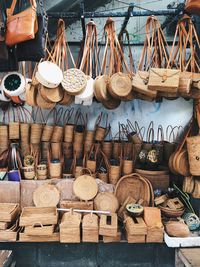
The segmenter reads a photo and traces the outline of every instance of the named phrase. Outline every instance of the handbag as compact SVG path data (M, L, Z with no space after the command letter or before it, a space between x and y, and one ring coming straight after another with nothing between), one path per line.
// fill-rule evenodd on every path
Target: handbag
M35 61L39 62L42 58L44 58L46 53L45 52L46 39L48 23L48 19L44 6L43 0L39 0L39 4L38 7L40 8L38 18L37 16L38 24L38 30L36 34L34 39L24 42L18 44L17 47L17 53L18 61Z
M185 11L190 13L200 15L200 4L199 0L187 0L185 4Z
M14 11L17 1L18 0L13 0L10 8L6 9L7 16L6 33L6 43L9 47L10 46L35 38L35 34L38 30L37 18L36 13L36 1L34 0L30 0L30 2L31 6L28 8L14 15Z

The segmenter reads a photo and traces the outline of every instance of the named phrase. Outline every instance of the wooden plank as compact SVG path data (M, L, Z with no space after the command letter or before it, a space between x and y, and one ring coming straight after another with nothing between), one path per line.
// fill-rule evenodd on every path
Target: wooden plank
M181 266L190 267L199 267L200 265L200 259L199 255L200 251L200 248L188 248L184 249L180 249L176 251L176 253L181 262L178 266L178 262L176 265L176 267L183 267ZM183 265L180 264L183 263Z

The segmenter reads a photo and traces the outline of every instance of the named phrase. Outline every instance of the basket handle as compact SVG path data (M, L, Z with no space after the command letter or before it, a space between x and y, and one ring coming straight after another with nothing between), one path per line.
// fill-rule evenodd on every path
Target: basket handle
M79 174L83 174L83 171L87 171L91 177L92 175L92 173L90 169L89 168L85 168L83 167L79 172Z
M35 222L32 224L32 228L36 227L34 226L39 226L43 228L44 227L42 223L40 222Z

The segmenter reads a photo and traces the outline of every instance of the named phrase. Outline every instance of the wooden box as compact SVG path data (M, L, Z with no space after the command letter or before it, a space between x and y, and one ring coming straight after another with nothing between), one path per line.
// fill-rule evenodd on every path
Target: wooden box
M60 201L60 208L69 209L76 209L89 210L93 210L93 201L89 201L85 202L86 201L70 200L64 200Z
M60 226L60 242L63 243L80 243L80 230L81 218L81 214L74 212L66 212L68 213L64 213L62 219Z
M26 226L24 230L24 234L31 236L49 236L53 234L54 233L55 225L47 225L45 226L36 224L32 226Z
M121 233L118 229L117 236L116 237L104 236L103 237L103 243L107 243L120 242L121 240Z
M117 236L118 222L117 214L115 213L113 213L109 215L101 215L100 219L100 223L99 234L105 236L115 237Z
M19 233L19 241L24 242L59 242L59 233L56 232L49 236L31 236L24 233Z
M18 215L20 211L20 209L19 204L9 203L0 203L0 221L3 222L12 222Z
M125 228L129 236L130 235L146 235L147 233L147 227L142 217L137 217L133 218L129 216L125 213L124 212L125 224Z
M23 208L20 218L19 226L31 226L39 223L43 225L56 225L58 221L58 216L57 209L53 207L39 208L41 207L27 207Z
M180 71L178 70L171 69L155 68L151 68L150 71L149 77L148 88L149 90L153 90L165 92L177 92L177 90L179 86Z
M147 231L146 242L149 243L163 243L164 233L164 227L148 227Z
M99 229L98 216L94 214L86 214L88 215L84 215L82 222L82 241L85 242L91 242L98 243L99 239Z

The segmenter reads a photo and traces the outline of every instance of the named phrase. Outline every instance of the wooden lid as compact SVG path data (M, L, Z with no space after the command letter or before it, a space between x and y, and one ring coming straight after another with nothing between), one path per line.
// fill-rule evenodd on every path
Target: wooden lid
M73 185L73 189L74 193L79 199L84 200L90 200L94 198L97 194L98 190L98 186L96 180L91 176L87 174L79 176L74 182Z
M35 190L33 194L33 201L36 207L56 207L59 202L60 198L60 193L57 188L53 185L47 184L43 184L45 185L42 185Z
M119 206L119 204L118 200L114 194L113 193L105 192L101 192L103 193L99 193L94 200L94 206L95 210L109 211L113 213L114 213L118 210Z

